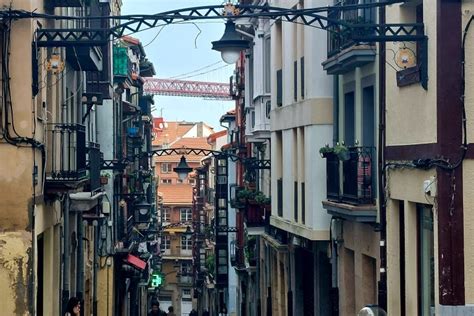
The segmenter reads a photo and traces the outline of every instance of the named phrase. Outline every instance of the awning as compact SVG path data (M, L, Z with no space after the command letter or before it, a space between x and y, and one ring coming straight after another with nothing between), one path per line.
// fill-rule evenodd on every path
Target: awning
M132 265L137 268L141 270L144 270L146 266L146 262L137 257L130 254L129 253L126 259L126 262L130 263Z
M71 203L70 207L72 211L88 211L98 205L99 198L106 194L101 190L100 192L82 192L70 193L69 196Z
M165 232L173 234L174 233L182 233L186 232L186 227L174 227L172 228L165 228L164 231Z

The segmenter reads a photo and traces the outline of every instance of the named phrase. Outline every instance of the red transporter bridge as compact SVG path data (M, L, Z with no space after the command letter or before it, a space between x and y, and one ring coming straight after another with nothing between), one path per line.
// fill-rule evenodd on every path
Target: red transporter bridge
M230 93L230 84L225 83L207 82L193 81L169 79L146 78L144 85L144 93L151 95L179 96L188 97L198 97L216 100L232 100Z

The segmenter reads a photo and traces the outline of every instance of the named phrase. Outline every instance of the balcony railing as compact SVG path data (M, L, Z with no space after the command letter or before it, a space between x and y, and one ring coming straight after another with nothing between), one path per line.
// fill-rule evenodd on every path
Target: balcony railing
M327 57L329 58L337 54L343 50L357 43L352 40L350 32L352 31L349 28L338 25L331 25L328 29ZM359 10L346 10L344 11L338 8L342 5L338 4L332 7L328 14L328 20L342 20L350 24L375 23L375 8L370 8ZM344 5L354 4L358 4L358 0L345 1Z
M46 174L46 181L67 182L79 181L86 178L86 149L85 126L78 124L49 124L47 130L47 137L49 146L51 149L48 170Z
M123 78L128 77L134 80L138 78L138 71L137 66L133 64L129 57L128 52L128 48L122 47L114 46L113 51L113 74L116 79L121 77Z
M266 207L264 205L256 204L248 204L245 210L246 214L246 223L248 227L261 227L265 226L265 217L270 215L265 213L270 211L266 211Z
M338 202L343 202L356 205L361 204L370 204L374 203L374 192L375 184L373 175L374 171L373 156L374 148L370 147L353 147L349 149L349 159L344 161L340 161L337 155L331 153L326 157L327 179L327 200ZM340 179L342 179L342 189L340 183ZM339 175L342 171L342 177Z

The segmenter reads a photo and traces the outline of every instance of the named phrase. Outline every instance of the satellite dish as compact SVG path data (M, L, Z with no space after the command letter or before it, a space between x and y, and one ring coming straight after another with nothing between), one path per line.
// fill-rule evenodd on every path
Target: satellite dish
M163 123L160 122L158 126L160 129L163 129Z
M168 122L167 124L165 121L164 126L165 129L168 128Z
M404 69L412 67L416 64L416 58L415 54L412 49L411 49L407 47L402 47L404 48L399 49L395 56L395 61L398 67Z

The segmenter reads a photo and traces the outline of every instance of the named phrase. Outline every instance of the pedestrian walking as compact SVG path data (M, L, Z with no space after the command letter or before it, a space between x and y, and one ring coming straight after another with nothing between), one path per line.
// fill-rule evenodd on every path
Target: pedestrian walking
M210 316L210 314L206 308L203 312L202 316Z
M151 310L148 314L148 316L165 316L167 315L166 312L162 311L160 308L160 303L157 301L153 301L151 304Z
M189 312L189 316L198 316L198 314L196 310L192 309L190 313Z
M219 315L220 316L227 316L227 310L225 306L223 307L222 307L220 312Z
M174 308L173 306L169 306L168 308L168 312L167 316L176 316L176 314L174 312Z
M68 302L67 305L65 316L80 316L80 309L81 305L80 304L80 300L76 297L71 297Z

